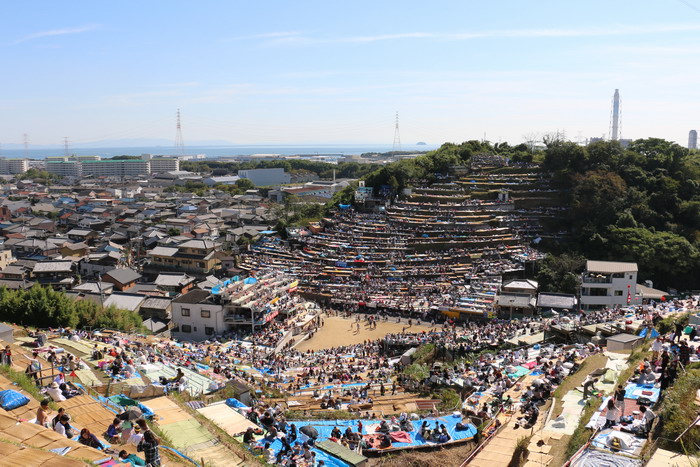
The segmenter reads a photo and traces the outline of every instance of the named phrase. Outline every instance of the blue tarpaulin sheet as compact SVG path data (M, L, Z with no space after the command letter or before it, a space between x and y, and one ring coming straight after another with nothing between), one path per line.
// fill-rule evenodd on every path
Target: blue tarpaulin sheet
M657 402L660 396L660 389L650 384L645 385L641 385L636 383L628 383L625 388L625 399L639 399L640 397L644 397L648 398L651 402ZM643 392L649 392L652 394L643 394Z

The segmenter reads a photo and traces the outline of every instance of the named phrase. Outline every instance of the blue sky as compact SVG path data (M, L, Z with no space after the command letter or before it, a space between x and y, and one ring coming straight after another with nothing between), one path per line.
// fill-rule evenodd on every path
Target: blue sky
M137 138L175 138L175 109L182 109L184 141L225 140L236 144L393 143L395 111L400 113L401 141L431 143L486 138L492 141L520 142L528 135L564 130L568 138L608 135L612 92L619 87L622 98L622 137L658 136L686 144L689 129L700 127L700 81L700 0L570 1L351 1L269 1L5 2L0 33L0 116L0 144L20 143L25 132L33 144L60 144L65 135L77 145L104 139Z

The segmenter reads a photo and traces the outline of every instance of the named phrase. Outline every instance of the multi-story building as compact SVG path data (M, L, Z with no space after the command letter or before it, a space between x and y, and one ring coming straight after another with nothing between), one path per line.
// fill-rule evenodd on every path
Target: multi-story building
M4 158L0 158L0 174L21 174L26 172L29 168L29 164L27 159L8 159Z
M696 130L690 130L689 134L688 145L688 149L697 149L697 140L698 136Z
M180 171L180 160L176 158L156 157L150 159L150 174L164 173L176 171Z
M172 300L172 320L175 327L172 331L172 336L184 340L198 341L208 339L217 334L221 334L227 330L223 320L222 306L215 302L208 291L196 289Z
M151 262L145 268L151 272L175 271L189 273L199 277L205 277L213 273L220 268L220 262L215 253L220 249L220 244L207 240L194 239L185 242L175 247L163 247L159 246L153 249L148 252Z
M587 260L586 269L582 275L581 284L581 305L585 310L621 306L636 305L641 301L636 295L637 291L637 278L638 268L636 263Z
M265 169L257 169L241 170L237 173L239 177L249 179L255 186L271 186L285 184L289 184L291 180L291 175L282 168L267 168Z
M123 177L128 176L138 176L150 174L150 161L127 159L129 160L118 160L110 159L108 160L94 160L81 162L83 176L91 175L96 177L103 176Z
M65 177L80 177L82 174L82 163L77 161L69 161L64 158L61 160L54 159L45 161L45 168L47 172L53 174Z

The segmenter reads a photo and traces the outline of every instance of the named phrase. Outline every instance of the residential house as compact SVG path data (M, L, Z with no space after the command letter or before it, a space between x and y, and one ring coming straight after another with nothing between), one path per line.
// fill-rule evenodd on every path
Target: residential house
M72 229L66 234L71 241L76 242L82 242L90 244L99 237L99 233L93 230L83 229Z
M31 275L39 284L52 286L57 289L64 288L71 288L75 281L74 274L75 267L73 261L45 261L37 262L33 267Z
M586 310L620 306L636 305L642 302L637 295L637 278L638 268L636 263L587 260L586 268L581 277L581 306Z
M101 279L102 281L112 283L115 287L116 290L125 291L133 287L142 276L131 268L117 268L103 274Z
M171 331L173 336L179 339L190 341L197 341L211 339L214 335L221 334L226 330L223 319L223 309L221 305L213 301L209 292L204 290L194 289L172 301L172 318L175 328Z
M187 292L194 286L196 279L186 274L182 273L183 274L159 274L153 283L161 290L172 296L180 295Z

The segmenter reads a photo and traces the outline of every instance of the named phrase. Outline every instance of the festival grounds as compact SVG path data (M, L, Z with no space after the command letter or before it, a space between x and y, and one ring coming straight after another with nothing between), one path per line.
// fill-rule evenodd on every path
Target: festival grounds
M402 319L400 323L396 323L396 318L390 318L388 322L380 321L374 329L369 330L367 321L360 321L360 332L356 332L356 324L355 317L347 318L332 316L323 316L325 325L318 330L313 337L300 343L295 349L299 351L305 351L310 350L315 351L334 347L352 345L362 343L366 340L375 340L392 333L400 333L404 331L414 333L439 328L422 324L418 325L414 323L410 328L406 319Z

